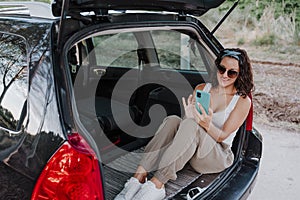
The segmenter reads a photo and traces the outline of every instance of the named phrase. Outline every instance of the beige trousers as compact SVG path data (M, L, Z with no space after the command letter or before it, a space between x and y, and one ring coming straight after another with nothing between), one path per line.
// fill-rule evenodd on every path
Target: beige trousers
M199 173L214 173L221 172L232 164L234 159L234 156L229 146L222 143L218 143L202 128L192 119L182 119L177 116L173 115L165 118L152 139L147 145L145 149L145 153L140 163L140 165L148 171L156 171L154 175L159 180L164 183L171 179L175 181L177 177L176 173L180 170L189 162L192 167Z

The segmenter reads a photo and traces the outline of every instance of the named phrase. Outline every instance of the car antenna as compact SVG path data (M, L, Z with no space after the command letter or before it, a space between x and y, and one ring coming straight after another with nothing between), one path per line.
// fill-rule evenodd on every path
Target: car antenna
M215 32L221 25L230 14L236 7L238 5L239 1L240 0L237 0L234 4L225 15L218 23L215 28L211 31L211 34L214 34Z

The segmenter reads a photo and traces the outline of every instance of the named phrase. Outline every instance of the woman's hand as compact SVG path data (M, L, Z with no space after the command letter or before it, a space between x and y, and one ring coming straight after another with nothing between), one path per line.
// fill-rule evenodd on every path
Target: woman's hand
M198 110L197 111L196 106L194 106L193 111L193 117L198 124L207 131L208 131L210 126L212 122L212 118L213 112L211 108L209 108L209 112L208 115L200 103L197 103L202 113L201 115Z
M184 107L185 113L186 118L194 118L193 111L193 110L195 107L195 101L193 100L193 96L191 95L190 94L187 100L187 104L186 101L186 100L183 96L182 98L182 102Z

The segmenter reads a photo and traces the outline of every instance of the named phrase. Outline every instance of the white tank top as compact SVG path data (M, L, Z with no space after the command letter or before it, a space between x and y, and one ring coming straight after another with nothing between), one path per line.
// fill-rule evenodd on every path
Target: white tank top
M232 99L228 105L225 110L213 113L212 121L215 126L221 130L225 122L228 118L230 114L234 108L240 96L236 94L235 94ZM223 142L223 143L227 144L231 147L235 136L238 129L237 129L226 138ZM207 83L204 88L203 91L208 92L210 92L210 90L212 86L210 83Z

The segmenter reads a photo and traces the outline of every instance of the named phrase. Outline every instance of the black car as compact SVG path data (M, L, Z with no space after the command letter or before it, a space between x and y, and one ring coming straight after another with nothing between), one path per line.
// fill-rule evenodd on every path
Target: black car
M19 3L1 2L0 7L0 171L0 199L113 199L121 190L127 179L131 176L141 157L144 147L151 138L166 115L184 116L180 97L187 97L198 83L210 82L210 75L214 67L214 59L223 47L209 30L197 18L207 11L220 5L225 0L141 0L137 1L99 0L55 0L52 5L30 2ZM234 164L223 172L215 174L198 174L188 165L178 173L177 180L166 183L167 199L245 199L251 193L259 168L262 149L262 137L252 126L252 108L248 117L238 131L232 149L235 154Z

